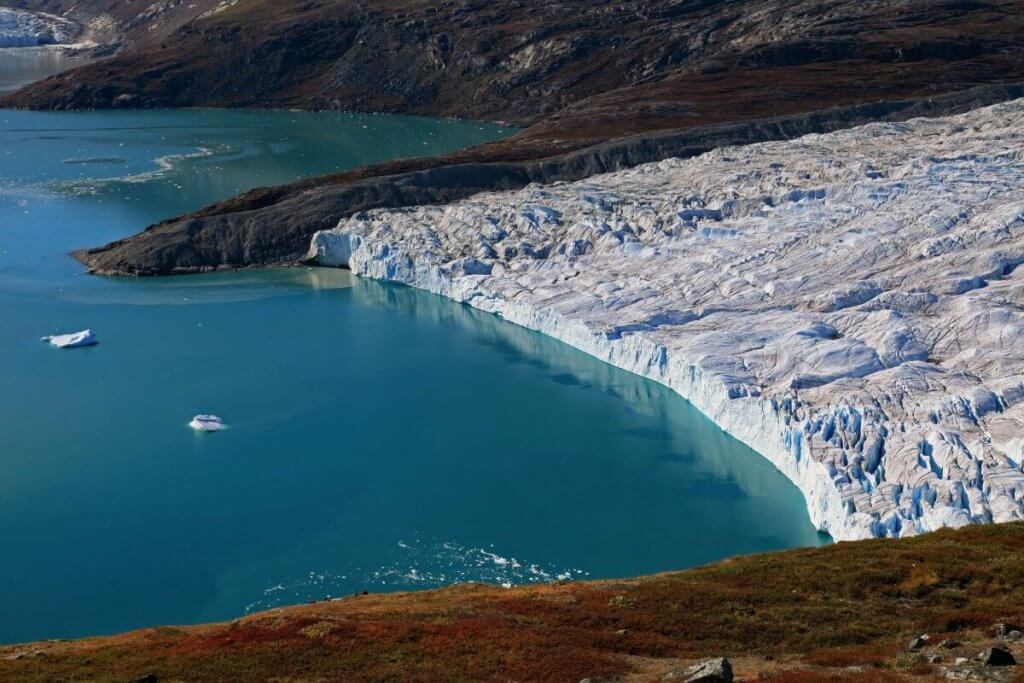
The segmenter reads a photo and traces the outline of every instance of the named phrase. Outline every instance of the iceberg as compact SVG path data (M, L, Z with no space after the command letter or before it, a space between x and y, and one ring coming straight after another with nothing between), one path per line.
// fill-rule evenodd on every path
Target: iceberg
M94 333L90 330L75 332L75 333L42 337L41 341L50 343L54 347L66 349L90 346L97 344L98 342Z
M875 124L791 140L722 148L691 159L670 159L572 182L480 194L452 204L361 211L311 239L311 260L443 295L561 340L613 365L657 381L677 392L729 433L767 458L802 490L813 523L837 540L903 536L967 524L1024 520L1024 267L1024 108L1023 99L950 117Z
M226 428L224 421L220 417L213 415L196 415L189 424L191 428L197 431L208 432L220 431Z

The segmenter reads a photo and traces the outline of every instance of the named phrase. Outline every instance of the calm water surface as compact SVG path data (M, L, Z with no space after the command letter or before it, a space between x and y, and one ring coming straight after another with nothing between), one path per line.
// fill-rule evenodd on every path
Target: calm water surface
M797 491L768 463L724 434L665 388L612 368L556 342L428 294L349 277L342 271L300 269L143 280L88 277L65 252L124 236L153 221L250 188L392 157L440 153L508 134L492 125L401 117L247 112L48 113L0 112L0 360L0 641L104 633L138 626L229 618L249 610L360 591L419 588L472 579L501 583L635 574L690 566L737 553L820 543ZM39 342L42 335L88 327L98 332L99 347L60 352ZM216 412L231 424L226 432L200 436L185 426L199 412Z
M83 59L70 57L61 50L51 47L41 47L37 48L0 48L0 95L14 91L33 82L85 63Z

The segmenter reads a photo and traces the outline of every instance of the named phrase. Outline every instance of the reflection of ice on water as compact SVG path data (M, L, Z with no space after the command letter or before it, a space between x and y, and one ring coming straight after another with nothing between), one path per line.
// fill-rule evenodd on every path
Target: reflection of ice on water
M334 290L353 287L357 278L348 270L330 268L301 268L256 269L195 275L184 275L167 278L136 279L104 278L100 287L76 288L65 295L65 300L86 304L161 305L171 306L234 303L306 293L310 290Z
M590 575L581 569L566 569L544 564L529 563L499 554L490 549L463 546L453 542L422 541L414 536L414 540L397 542L401 558L374 569L352 565L341 571L310 571L307 575L276 582L264 590L260 598L246 606L246 614L278 606L336 597L364 590L380 592L394 590L431 588L473 581L509 587L524 584L579 579Z

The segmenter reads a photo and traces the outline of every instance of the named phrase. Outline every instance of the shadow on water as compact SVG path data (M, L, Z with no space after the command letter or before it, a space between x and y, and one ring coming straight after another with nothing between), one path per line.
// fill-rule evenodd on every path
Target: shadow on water
M709 476L684 484L692 492L694 485L709 493L714 486L722 497L757 497L776 487L783 475L759 454L726 433L684 399L660 384L608 364L550 337L505 321L495 315L400 285L357 279L352 291L356 299L370 305L403 313L444 326L458 328L476 343L504 356L509 362L526 364L546 381L579 391L579 396L598 390L621 401L620 409L639 417L642 425L620 428L617 433L625 439L657 444L659 453L654 459L665 465L700 462ZM819 534L820 542L831 541L827 534ZM766 478L766 469L775 474Z

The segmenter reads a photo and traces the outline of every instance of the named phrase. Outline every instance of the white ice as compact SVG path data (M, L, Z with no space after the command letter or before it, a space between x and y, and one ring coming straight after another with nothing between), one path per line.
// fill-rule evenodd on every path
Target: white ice
M53 346L59 348L73 348L91 346L98 343L95 335L90 329L69 334L57 335L43 337L41 341L48 342Z
M74 24L66 20L50 15L6 8L0 8L0 48L25 47L66 43L74 37Z
M730 433L767 457L803 491L813 522L837 539L909 535L945 526L1024 519L1024 273L1024 146L1024 101L1015 101L948 118L873 125L789 141L722 149L688 160L674 159L575 182L478 195L452 205L363 212L312 238L311 253L324 265L349 265L357 274L404 283L450 297L551 335L608 362L670 386Z
M205 432L213 432L222 430L226 428L224 421L220 417L213 415L196 415L189 424L192 429Z

